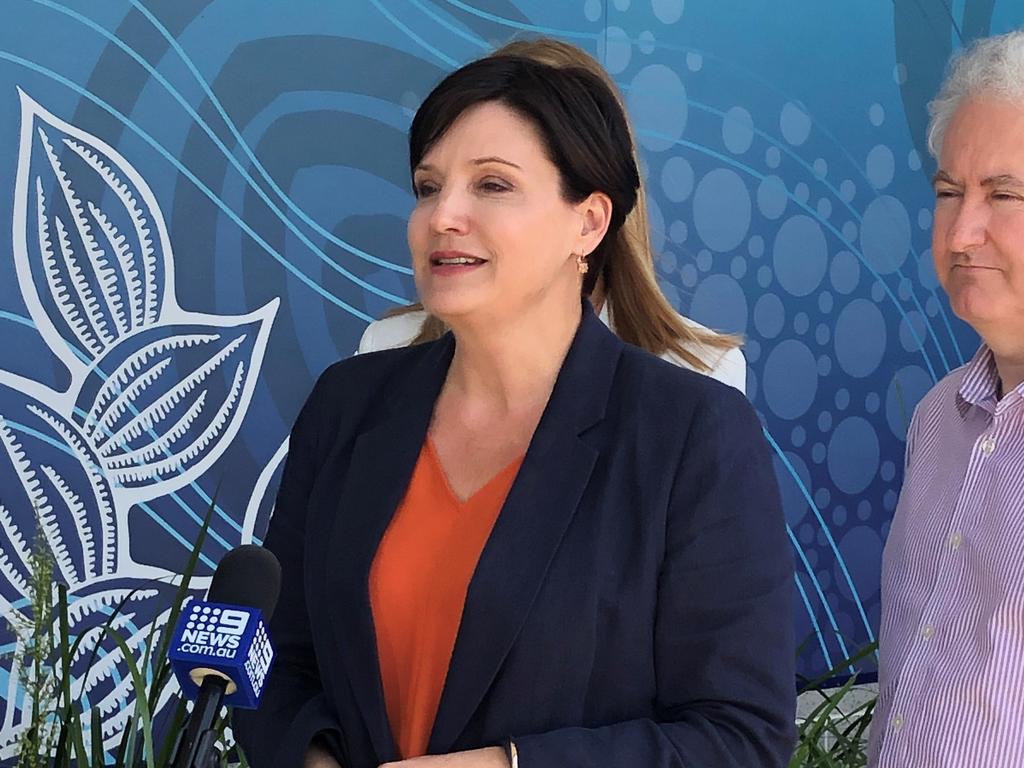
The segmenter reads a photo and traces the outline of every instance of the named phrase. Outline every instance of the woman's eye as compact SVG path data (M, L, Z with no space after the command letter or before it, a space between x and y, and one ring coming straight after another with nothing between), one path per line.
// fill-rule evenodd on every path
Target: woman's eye
M485 180L480 183L480 188L489 193L500 193L510 191L511 187L506 183L494 180Z
M415 189L416 197L419 198L429 197L437 192L437 186L431 182L421 182L415 185Z

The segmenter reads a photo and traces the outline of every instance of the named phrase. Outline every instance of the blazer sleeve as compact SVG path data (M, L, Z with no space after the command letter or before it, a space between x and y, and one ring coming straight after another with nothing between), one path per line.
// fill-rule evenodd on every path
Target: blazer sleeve
M522 768L634 766L669 768L783 767L788 763L795 741L795 656L792 632L793 565L771 459L757 417L744 397L734 390L716 387L717 394L697 409L675 477L666 524L666 548L659 581L653 649L657 688L654 718L627 721L596 728L568 728L514 738Z
M327 703L319 676L307 610L304 583L304 547L307 504L318 464L317 426L322 419L319 392L325 379L323 375L301 411L290 436L288 453L273 514L264 545L278 557L282 568L281 598L271 620L269 630L275 653L275 659L258 709L253 711L238 710L234 713L233 730L252 768L302 766L307 747L318 735L340 761L344 752L344 739L338 721Z

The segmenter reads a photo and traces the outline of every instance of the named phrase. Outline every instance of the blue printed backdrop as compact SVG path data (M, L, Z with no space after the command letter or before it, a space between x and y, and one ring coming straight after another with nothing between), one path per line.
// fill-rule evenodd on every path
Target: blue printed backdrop
M415 298L403 231L411 207L404 134L416 106L442 74L520 33L545 33L573 41L600 58L626 94L641 145L660 283L679 310L712 327L747 335L748 393L761 414L775 458L795 555L801 673L817 676L875 637L880 554L899 489L906 426L914 406L931 384L972 355L978 339L949 312L930 263L931 163L924 146L925 109L950 54L971 38L1021 25L1024 11L1016 0L898 0L861 3L729 0L477 0L369 0L354 2L199 0L3 0L0 33L0 191L0 231L12 232L11 247L0 250L0 608L8 617L28 616L27 562L34 508L76 604L73 631L87 633L120 597L141 586L124 625L132 648L141 648L148 625L165 620L166 586L152 581L181 568L215 492L217 504L201 565L205 577L226 549L264 532L292 420L320 370L353 350L368 320ZM132 697L118 648L102 648L103 674L79 674L74 690L107 716L106 741L113 743ZM0 759L9 755L24 716L12 633L0 630Z

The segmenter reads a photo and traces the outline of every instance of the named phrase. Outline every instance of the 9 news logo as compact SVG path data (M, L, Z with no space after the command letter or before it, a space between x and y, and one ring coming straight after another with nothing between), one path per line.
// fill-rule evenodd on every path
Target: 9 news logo
M268 674L274 654L270 642L265 626L261 620L258 626L245 666L245 671L253 687L253 692L256 697L260 696Z
M179 652L197 654L224 659L234 659L240 646L240 641L249 621L249 613L244 611L206 606L194 605L188 617L188 621L182 633Z

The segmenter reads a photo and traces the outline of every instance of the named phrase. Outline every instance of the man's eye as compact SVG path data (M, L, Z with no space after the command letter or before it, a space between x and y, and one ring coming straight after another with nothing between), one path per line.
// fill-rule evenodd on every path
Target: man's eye
M957 191L949 189L937 189L935 193L937 198L952 198L960 196Z

